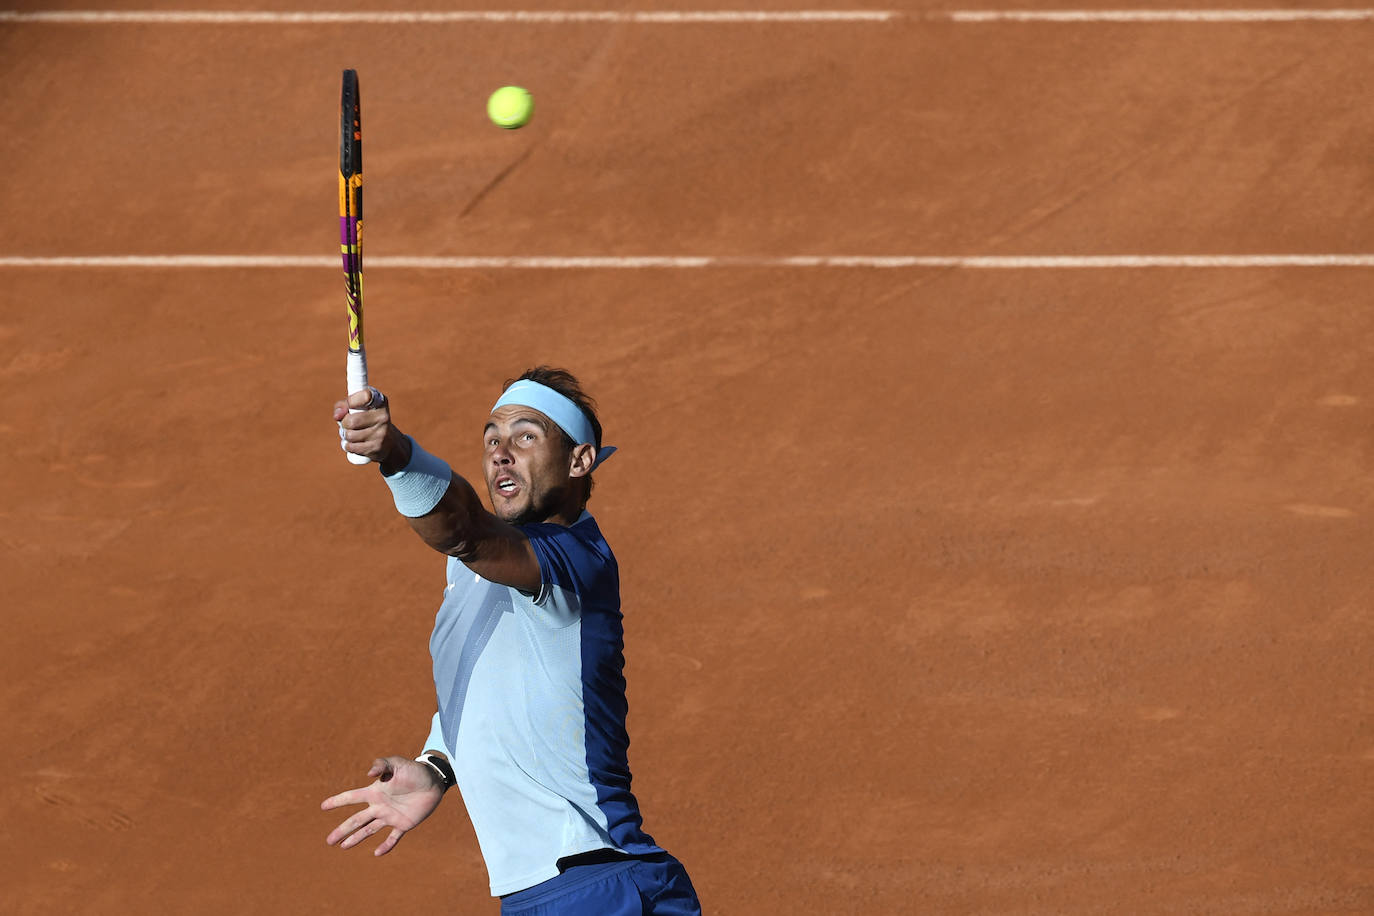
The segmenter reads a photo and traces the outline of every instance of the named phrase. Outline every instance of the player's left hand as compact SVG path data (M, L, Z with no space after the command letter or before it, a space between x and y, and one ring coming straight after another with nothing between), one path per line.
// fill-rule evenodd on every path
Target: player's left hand
M326 841L328 845L348 849L388 827L392 828L390 834L374 851L375 856L384 855L392 849L408 831L414 828L433 812L443 798L444 790L429 766L399 756L375 759L368 773L375 781L369 786L347 791L326 799L321 805L323 811L351 805L364 804L365 808L349 817L330 833Z

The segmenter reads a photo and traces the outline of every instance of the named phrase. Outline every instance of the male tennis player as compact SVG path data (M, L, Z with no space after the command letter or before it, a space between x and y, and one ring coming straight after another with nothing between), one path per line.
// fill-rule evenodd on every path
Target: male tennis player
M644 833L628 767L622 625L617 562L586 506L592 487L592 471L615 450L603 447L593 403L568 371L539 366L505 387L484 428L483 474L494 512L486 511L472 485L392 425L387 399L375 390L356 393L333 407L345 450L376 461L400 512L426 544L447 555L447 584L430 642L438 707L420 757L392 756L375 760L368 774L375 782L324 800L322 809L365 804L327 836L328 844L349 848L390 827L374 854L384 855L437 807L449 786L459 786L503 914L590 916L701 913L685 868Z

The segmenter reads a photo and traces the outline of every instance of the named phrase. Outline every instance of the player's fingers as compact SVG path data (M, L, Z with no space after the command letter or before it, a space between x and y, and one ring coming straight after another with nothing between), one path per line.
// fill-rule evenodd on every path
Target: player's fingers
M388 782L394 776L395 770L393 764L389 759L383 758L376 758L373 762L372 766L369 771L368 775L377 779L382 782Z
M347 413L338 420L341 427L347 429L366 429L376 427L380 419L384 419L385 415L370 411L356 409Z
M351 415L339 424L339 434L346 450L358 451L360 453L371 454L381 448L386 441L391 428L386 424L369 425L361 424L359 418L374 416L370 412ZM358 447L353 449L348 449L349 443Z
M347 401L348 406L354 410L372 410L379 409L387 405L388 401L385 395L374 387L368 387L349 394Z
M380 438L361 434L346 432L340 428L340 443L342 450L348 453L372 456L376 450L375 444Z
M351 819L342 823L329 833L326 839L326 844L330 846L336 845L350 834L354 828L350 828Z
M321 810L330 810L354 804L368 803L365 794L367 789L355 789L340 793L325 799L321 804Z
M359 828L340 844L340 849L349 849L363 842L382 830L387 826L383 821L374 819Z
M339 419L341 428L364 430L379 430L384 432L390 421L390 416L384 404L383 408L368 410L360 410L349 413Z
M406 831L395 827L385 840L378 846L374 852L374 856L382 856L394 848Z
M368 808L349 817L331 832L326 841L328 845L339 844L341 848L349 848L365 837L359 835L359 831L365 828L376 820L372 809Z
M354 415L343 420L340 425L340 436L342 440L349 442L363 442L384 435L384 431L376 426L363 426L349 425L350 420L357 422L354 418L362 415Z

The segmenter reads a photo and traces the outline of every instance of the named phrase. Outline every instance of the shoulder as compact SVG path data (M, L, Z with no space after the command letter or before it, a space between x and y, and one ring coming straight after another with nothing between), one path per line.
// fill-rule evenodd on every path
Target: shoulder
M536 524L520 526L520 530L528 539L538 559L545 588L554 586L579 592L594 588L618 587L618 569L615 557L593 517L586 512L571 526L552 524Z
M584 550L613 559L610 549L594 517L584 511L577 521L570 526L566 526L554 523L541 523L521 525L516 528L533 543L562 545L566 548Z

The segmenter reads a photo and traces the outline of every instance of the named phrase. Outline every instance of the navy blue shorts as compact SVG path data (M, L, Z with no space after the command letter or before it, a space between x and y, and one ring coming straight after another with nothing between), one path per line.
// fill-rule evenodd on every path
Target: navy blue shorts
M527 889L506 896L501 899L502 916L660 916L701 916L700 904L685 868L672 855L664 854L574 866L558 876Z

